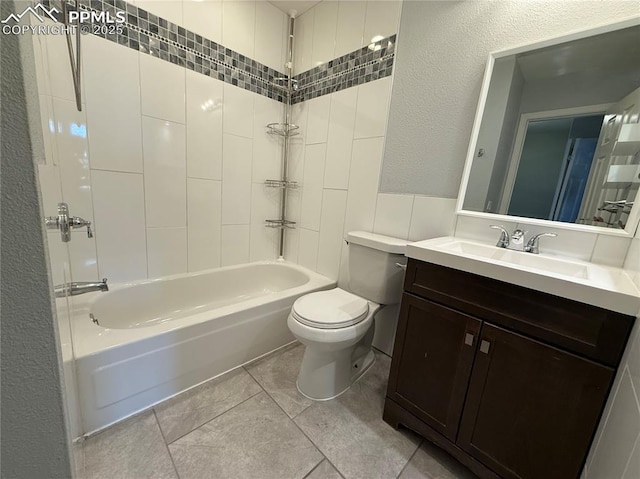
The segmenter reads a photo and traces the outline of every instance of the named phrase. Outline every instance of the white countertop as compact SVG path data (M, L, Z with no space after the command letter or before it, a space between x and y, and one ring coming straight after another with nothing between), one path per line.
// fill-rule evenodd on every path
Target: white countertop
M632 316L638 316L640 312L640 292L627 273L622 269L546 254L535 255L530 253L508 250L484 243L455 237L442 237L407 244L406 257L449 267L573 300Z

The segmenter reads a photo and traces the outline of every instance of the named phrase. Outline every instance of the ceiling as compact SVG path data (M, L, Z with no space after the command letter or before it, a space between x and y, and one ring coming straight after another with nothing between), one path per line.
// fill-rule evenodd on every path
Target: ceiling
M269 4L270 3L278 8L285 13L289 14L292 10L296 10L296 16L299 16L320 2L320 0L288 0L284 1L276 0L270 0Z
M575 74L627 74L636 75L640 74L640 27L632 27L624 29L532 51L517 55L517 62L525 81L537 81Z

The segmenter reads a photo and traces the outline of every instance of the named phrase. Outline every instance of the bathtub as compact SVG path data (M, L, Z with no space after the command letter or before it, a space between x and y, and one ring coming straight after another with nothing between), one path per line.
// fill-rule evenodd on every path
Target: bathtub
M198 384L266 354L295 340L287 328L287 316L295 299L310 292L335 287L334 281L294 264L279 261L253 263L124 284L110 285L110 291L105 293L90 293L72 298L71 312L74 329L74 345L81 417L84 434L89 434L121 420Z

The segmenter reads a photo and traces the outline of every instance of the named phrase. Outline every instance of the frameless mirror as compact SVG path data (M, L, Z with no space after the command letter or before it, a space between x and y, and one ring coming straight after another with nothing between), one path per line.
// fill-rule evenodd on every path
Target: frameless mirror
M459 209L461 214L474 212L623 230L633 233L637 224L639 205L635 205L640 184L640 26L636 20L601 29L490 55L463 179Z

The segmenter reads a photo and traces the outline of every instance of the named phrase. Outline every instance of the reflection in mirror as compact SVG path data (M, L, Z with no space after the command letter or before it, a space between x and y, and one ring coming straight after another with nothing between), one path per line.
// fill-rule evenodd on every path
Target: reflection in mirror
M463 204L465 210L614 228L625 228L640 185L640 25L506 56L495 55L485 105L474 151Z

